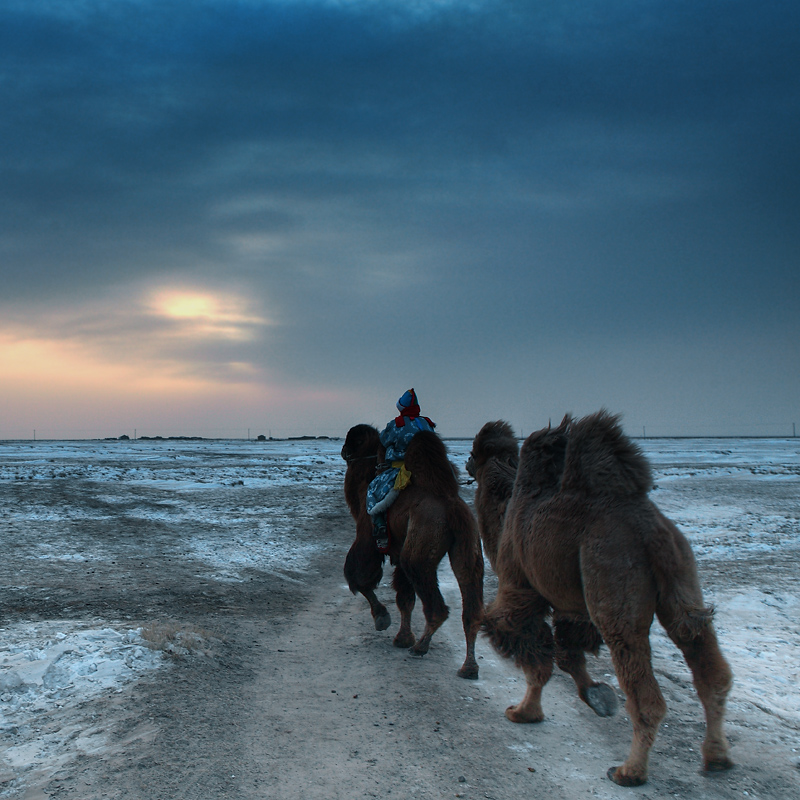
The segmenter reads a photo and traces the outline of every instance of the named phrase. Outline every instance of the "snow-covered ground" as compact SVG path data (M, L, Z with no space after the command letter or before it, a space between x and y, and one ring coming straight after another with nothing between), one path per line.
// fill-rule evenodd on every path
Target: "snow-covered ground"
M656 487L651 496L688 536L703 574L707 598L716 606L716 625L720 641L734 671L735 685L729 704L731 711L752 705L788 723L794 730L800 730L800 509L800 439L766 440L755 439L737 440L700 439L696 440L645 440L642 445L654 468ZM652 638L654 659L669 663L688 680L690 676L680 656L658 625L654 625ZM758 577L747 577L750 563L759 567ZM730 565L740 565L732 581Z
M298 580L316 548L312 540L294 537L293 522L332 492L341 492L344 469L338 440L270 442L166 441L0 442L0 487L24 481L26 498L40 484L61 494L45 503L0 504L0 539L7 557L84 567L117 558L113 544L81 549L81 527L118 518L146 520L187 531L165 546L164 554L193 559L210 579L232 582L245 581L248 567L274 573L288 584ZM708 600L716 606L719 638L734 670L736 684L729 708L745 713L750 704L779 719L796 731L800 726L800 590L796 576L800 550L800 440L708 439L668 440L651 439L640 442L654 467L656 486L651 497L685 531L697 555ZM143 673L169 663L169 652L181 647L180 634L158 637L141 626L110 618L36 619L7 622L0 606L0 732L17 729L43 709L80 703L99 693L116 692ZM294 486L303 491L298 502L267 510L247 502L227 506L224 520L212 493L267 489L271 486ZM681 656L656 624L652 638L656 671L691 680ZM462 468L472 444L466 441L449 441L452 459ZM23 746L6 750L6 765L22 764L32 756ZM76 747L92 746L84 733L76 732ZM18 590L25 587L25 572L20 572Z

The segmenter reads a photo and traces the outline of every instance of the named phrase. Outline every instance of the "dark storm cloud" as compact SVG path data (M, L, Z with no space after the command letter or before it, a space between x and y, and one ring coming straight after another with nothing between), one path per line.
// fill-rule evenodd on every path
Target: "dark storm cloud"
M63 303L158 277L236 286L275 305L281 322L264 354L287 369L329 378L381 355L381 331L402 323L404 341L421 352L434 337L447 350L485 351L496 336L523 350L546 337L668 336L672 329L775 325L797 332L798 272L800 9L791 2L612 2L560 3L217 2L0 3L0 137L0 276L3 305Z

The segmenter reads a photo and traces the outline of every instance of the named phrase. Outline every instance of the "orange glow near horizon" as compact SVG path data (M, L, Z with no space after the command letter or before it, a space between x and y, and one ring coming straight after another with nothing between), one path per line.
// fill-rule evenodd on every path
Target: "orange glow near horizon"
M234 358L227 364L218 361L213 377L203 377L202 339L253 340L259 335L259 329L271 324L266 318L250 312L245 299L232 294L219 294L206 291L163 288L143 295L139 303L88 303L67 313L59 309L39 318L33 315L0 325L0 369L5 382L17 379L35 385L54 383L77 384L95 381L104 384L109 376L125 376L139 387L173 385L192 387L218 384L223 381L215 375L225 373L225 381L251 378L258 373L253 364ZM189 356L181 338L198 345Z
M274 432L278 435L338 432L344 425L337 420L337 408L351 408L357 397L352 393L290 383L272 383L263 376L253 376L253 366L244 362L232 364L225 380L209 380L180 374L180 365L161 365L148 362L116 362L98 357L81 345L50 340L23 339L0 333L0 372L3 376L3 391L0 397L0 439L30 439L32 429L42 438L94 438L146 431L151 434L226 436L233 431L243 435L250 426L262 426L252 434Z
M101 390L105 394L110 386L123 386L130 390L149 393L158 393L166 391L196 391L212 383L198 378L182 376L163 368L142 370L139 364L113 363L109 360L98 358L79 345L51 340L13 339L0 336L0 369L7 387L13 384L32 390L46 389L49 395L54 392L76 390L90 392Z
M31 427L50 431L51 438L70 438L76 432L93 436L117 435L138 424L140 431L147 426L157 433L213 428L221 423L218 407L256 406L265 387L246 379L253 378L244 370L240 380L215 381L180 373L181 365L154 364L149 362L119 363L100 358L78 345L49 340L14 340L0 334L0 372L3 376L3 398L0 421L0 438L29 438Z

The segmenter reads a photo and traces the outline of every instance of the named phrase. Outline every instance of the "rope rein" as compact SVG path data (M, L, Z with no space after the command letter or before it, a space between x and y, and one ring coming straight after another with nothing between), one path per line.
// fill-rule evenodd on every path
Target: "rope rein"
M351 463L356 461L377 459L378 457L376 453L375 455L371 455L358 457L353 456L351 457L345 458L346 463Z

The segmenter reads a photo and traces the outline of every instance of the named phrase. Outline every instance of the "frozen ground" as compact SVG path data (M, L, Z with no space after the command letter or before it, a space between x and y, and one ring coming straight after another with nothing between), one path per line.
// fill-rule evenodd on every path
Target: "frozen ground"
M730 708L758 707L800 730L800 509L800 439L773 440L646 440L642 444L655 469L656 487L651 497L688 535L705 577L707 597L717 606L717 629L735 673L736 687ZM676 654L660 628L654 626L656 657L676 659ZM749 563L755 566L752 582L738 579Z
M116 708L138 683L172 673L185 657L213 662L225 648L228 619L247 617L253 607L271 608L270 624L279 627L291 618L292 598L315 582L320 559L334 560L337 576L352 533L340 496L344 471L338 440L269 442L163 440L90 442L0 442L0 538L6 558L0 576L0 796L36 798L55 793L88 798L88 788L65 790L76 763L109 748L109 728L86 711L102 699L102 708ZM744 783L716 796L784 797L788 787L796 787L800 752L800 585L800 440L649 440L641 442L656 471L653 499L687 534L695 550L708 600L717 607L717 630L736 677L728 707L734 758L741 762L744 748L780 775L780 780ZM690 675L674 647L655 624L652 634L654 665L671 709L691 694ZM521 695L522 677L483 645L482 700L497 700L497 724L502 732L502 709ZM118 739L141 747L157 737L157 728L147 714ZM608 782L588 785L583 777L574 785L597 796L624 797ZM440 575L451 606L458 603L454 579L445 564ZM453 461L462 466L472 443L448 442ZM506 748L530 757L538 746L529 738L506 744ZM329 589L366 615L338 577ZM447 636L460 648L455 613ZM486 599L494 594L494 577L487 571ZM467 786L457 787L455 796L472 797ZM748 729L762 732L748 745ZM388 604L391 592L384 584L383 599ZM124 791L108 796L136 797Z
M96 750L99 740L82 730L61 727L55 736L36 736L30 721L51 708L67 712L99 696L118 692L147 671L170 666L175 655L203 650L204 636L167 622L104 618L57 604L58 581L39 580L47 574L85 582L90 593L96 575L106 574L103 584L113 584L115 565L156 556L162 566L181 560L209 582L244 582L243 571L254 570L276 576L288 585L296 584L317 545L292 537L298 521L318 506L317 492L338 491L343 472L339 444L145 441L137 442L0 442L0 540L8 558L0 608L0 732L11 735L0 761L0 789L18 770L47 759L54 768L74 754ZM302 487L304 501L298 504L295 493L271 504L266 516L262 505L236 502L238 496L277 487ZM139 546L133 532L160 531L168 527L171 534ZM55 609L56 620L38 611L41 605ZM328 480L319 479L328 469L332 474Z

